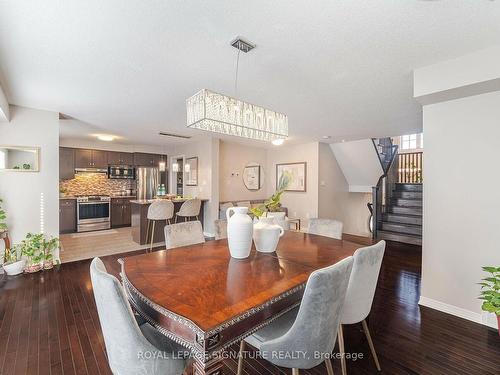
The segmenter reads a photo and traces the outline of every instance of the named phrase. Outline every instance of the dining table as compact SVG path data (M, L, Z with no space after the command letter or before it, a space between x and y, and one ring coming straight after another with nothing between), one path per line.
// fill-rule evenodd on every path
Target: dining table
M236 259L231 257L226 239L210 241L199 244L127 257L120 259L122 284L133 310L165 336L186 348L192 353L192 358L187 372L196 375L220 375L231 372L223 366L228 347L240 341L299 305L309 276L316 270L332 265L353 254L361 245L347 241L307 233L286 231L274 253L257 252L253 247L248 259Z

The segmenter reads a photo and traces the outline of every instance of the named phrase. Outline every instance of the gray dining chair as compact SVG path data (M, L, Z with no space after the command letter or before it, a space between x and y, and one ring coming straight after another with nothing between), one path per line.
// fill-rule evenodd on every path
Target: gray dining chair
M107 272L103 262L98 258L94 258L90 267L90 271L95 301L104 338L105 346L109 365L113 374L118 375L153 374L160 374L175 375L182 374L186 365L185 357L188 350L170 340L146 323L139 327L136 321L123 289L118 280Z
M240 353L238 367L238 374L242 374L243 358L245 342L258 349L263 357L275 365L292 369L293 375L299 375L299 369L310 369L324 362L329 375L333 375L330 357L335 345L336 337L331 335L331 331L337 332L339 324L353 262L352 257L348 257L333 265L313 272L308 279L300 307L290 311L242 341L240 345ZM302 355L291 355L302 352ZM274 356L273 353L280 353Z
M309 226L307 232L313 234L325 236L341 240L342 238L343 227L343 223L337 220L313 218L314 219L309 219Z
M215 228L216 232L215 233L215 240L223 239L227 238L227 220L223 220L220 219L216 220L215 221Z
M376 244L371 246L360 248L353 254L354 263L348 286L344 308L341 320L341 324L338 331L339 349L341 356L342 375L347 373L345 356L343 355L345 351L342 324L355 324L361 322L376 366L377 370L381 372L381 368L367 324L365 320L370 313L376 288L380 270L385 250L386 243L382 240Z
M184 218L184 221L188 221L188 219L192 218L196 218L196 220L199 220L199 216L201 207L201 200L197 198L193 198L195 199L190 199L184 202L181 206L179 210L176 214L175 221L177 224L177 220L180 216L180 218Z
M205 242L203 231L200 221L189 221L165 226L164 231L165 237L166 249L169 249L197 244Z
M156 221L166 221L167 224L170 224L172 219L174 215L174 204L169 200L154 200L148 208L147 217L148 221L147 222L146 241L148 241L148 237L150 232L150 227L152 223L152 227L150 237L150 253L153 247L155 228Z

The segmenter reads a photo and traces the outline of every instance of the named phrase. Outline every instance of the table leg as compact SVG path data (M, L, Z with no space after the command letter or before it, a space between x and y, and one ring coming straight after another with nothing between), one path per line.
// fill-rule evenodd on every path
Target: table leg
M223 370L223 359L219 356L207 360L196 356L192 366L192 375L224 375Z

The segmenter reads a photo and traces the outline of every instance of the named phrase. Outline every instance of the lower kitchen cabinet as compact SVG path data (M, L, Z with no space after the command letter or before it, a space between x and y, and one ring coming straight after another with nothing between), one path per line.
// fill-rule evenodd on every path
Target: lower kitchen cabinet
M111 203L111 227L116 227L131 226L131 204L129 198L112 198Z
M59 233L71 233L76 232L76 199L60 199L59 204Z

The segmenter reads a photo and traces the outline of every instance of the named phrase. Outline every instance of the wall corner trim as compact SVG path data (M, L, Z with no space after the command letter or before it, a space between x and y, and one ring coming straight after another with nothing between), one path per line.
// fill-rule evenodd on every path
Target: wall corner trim
M491 319L490 314L484 313L485 314L478 313L468 310L452 305L432 299L427 297L421 296L419 300L419 305L443 312L464 319L487 326L496 329L496 324L495 319Z

